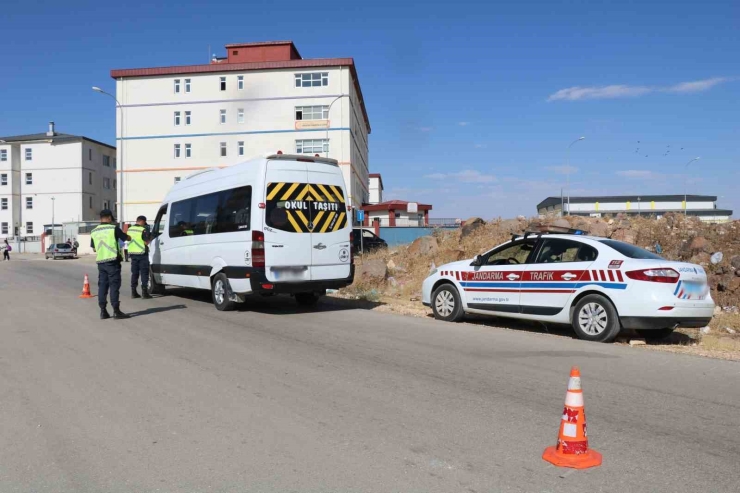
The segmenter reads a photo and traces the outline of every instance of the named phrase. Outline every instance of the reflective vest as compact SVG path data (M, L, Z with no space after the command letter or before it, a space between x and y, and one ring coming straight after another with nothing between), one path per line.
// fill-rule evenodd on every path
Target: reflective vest
M101 263L119 259L119 252L118 243L115 234L116 226L109 224L101 224L94 229L91 233L92 240L97 254L96 262Z
M146 230L144 226L134 225L128 228L127 233L131 238L128 247L128 251L130 255L140 255L146 253L146 244L143 238L143 234Z

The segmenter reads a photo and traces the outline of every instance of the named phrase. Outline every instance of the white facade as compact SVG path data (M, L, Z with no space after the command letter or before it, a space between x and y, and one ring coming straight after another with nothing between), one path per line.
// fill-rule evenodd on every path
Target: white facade
M369 178L369 204L377 204L383 202L383 187L382 178L380 174L372 174Z
M51 226L53 217L54 224L60 225L66 222L96 221L102 208L115 208L116 198L115 148L86 138L64 134L36 134L25 136L0 138L0 238L41 236L45 228Z
M256 63L222 63L212 65L166 69L147 69L146 73L167 72L156 75L138 75L140 69L111 71L116 80L116 96L123 108L124 128L120 129L120 112L117 116L117 134L120 152L124 153L122 169L124 200L123 218L128 221L140 214L153 217L166 193L176 181L204 168L230 166L256 157L281 151L287 154L302 153L336 159L340 164L346 184L349 205L358 207L369 199L368 180L368 126L353 75L354 70L340 64L336 66L255 69ZM296 74L317 74L327 84L314 87L296 87ZM279 64L303 63L307 60L290 60Z

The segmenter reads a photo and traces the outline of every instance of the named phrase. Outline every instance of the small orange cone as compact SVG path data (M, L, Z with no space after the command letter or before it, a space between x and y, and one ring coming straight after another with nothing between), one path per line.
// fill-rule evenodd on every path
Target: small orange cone
M545 448L542 458L547 461L557 466L581 469L602 465L602 454L588 448L586 420L583 395L579 368L574 366L571 370L565 401L565 405L560 425L557 446Z
M94 297L91 294L90 290L89 279L87 274L85 274L83 287L82 294L78 297L81 298L90 298Z

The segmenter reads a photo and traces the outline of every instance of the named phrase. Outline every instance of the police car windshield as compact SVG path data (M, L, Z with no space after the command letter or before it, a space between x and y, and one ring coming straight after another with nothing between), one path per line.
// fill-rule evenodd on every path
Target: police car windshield
M642 259L665 260L660 256L639 247L619 241L613 240L606 239L598 241L612 248L628 258L635 259Z

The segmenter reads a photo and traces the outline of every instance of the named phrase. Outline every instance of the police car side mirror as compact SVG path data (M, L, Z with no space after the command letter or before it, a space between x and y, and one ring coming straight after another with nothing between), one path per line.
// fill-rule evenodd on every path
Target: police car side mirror
M481 255L477 255L471 264L471 266L480 266L483 264L483 260Z

